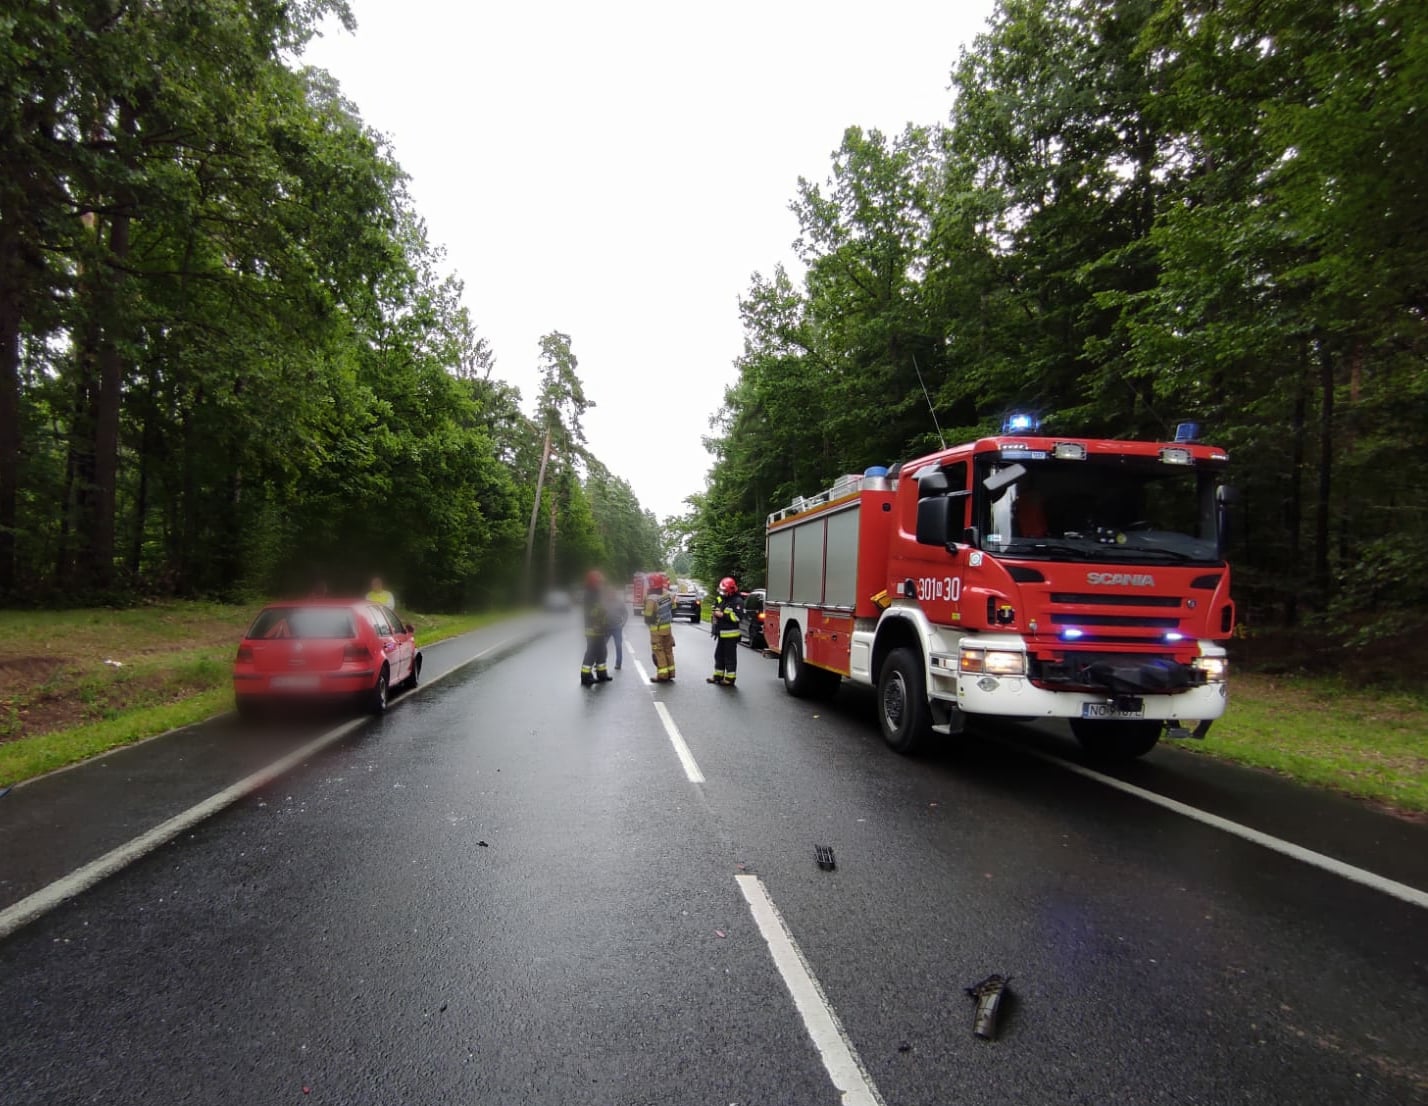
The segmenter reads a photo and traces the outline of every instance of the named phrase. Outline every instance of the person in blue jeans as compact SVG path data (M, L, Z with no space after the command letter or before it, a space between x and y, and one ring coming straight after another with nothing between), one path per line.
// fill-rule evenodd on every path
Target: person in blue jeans
M616 588L608 588L606 594L606 604L608 615L609 636L613 638L615 649L615 670L621 670L623 655L623 629L628 617L628 609L623 597Z

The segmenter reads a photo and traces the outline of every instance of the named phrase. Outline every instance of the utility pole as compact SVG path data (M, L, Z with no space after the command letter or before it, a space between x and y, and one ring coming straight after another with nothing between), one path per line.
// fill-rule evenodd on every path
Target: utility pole
M524 581L524 589L528 600L534 601L535 597L532 577L533 547L545 476L551 449L551 429L547 422L540 467L528 532L525 560Z

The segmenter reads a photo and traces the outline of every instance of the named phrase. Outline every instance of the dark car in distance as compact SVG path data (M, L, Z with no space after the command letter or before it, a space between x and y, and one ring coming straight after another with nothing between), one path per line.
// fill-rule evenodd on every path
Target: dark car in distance
M702 617L702 600L698 592L691 590L677 589L674 596L674 616L677 618L681 616L687 616L691 622L698 623Z
M740 640L755 649L762 650L768 648L764 632L766 591L761 588L743 595L744 613L740 623Z

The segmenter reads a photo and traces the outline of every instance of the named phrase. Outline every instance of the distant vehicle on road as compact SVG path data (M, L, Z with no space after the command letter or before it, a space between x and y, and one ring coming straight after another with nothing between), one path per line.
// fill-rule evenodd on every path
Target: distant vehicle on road
M349 701L376 715L386 710L390 690L415 688L420 676L423 656L415 643L414 627L401 621L390 608L362 600L323 600L273 604L263 609L246 632L236 654L233 670L235 705L240 714L249 715L265 704L301 701Z
M698 623L702 617L702 600L697 591L689 589L676 590L674 612L676 617L687 616L691 622Z
M635 572L633 576L629 594L632 608L636 613L642 613L650 574L645 572Z
M744 614L740 624L741 641L755 649L762 650L767 647L764 631L766 614L765 607L765 589L757 589L744 595Z
M572 605L572 599L568 592L560 590L550 590L546 596L544 602L545 609L552 612L564 612L570 610Z

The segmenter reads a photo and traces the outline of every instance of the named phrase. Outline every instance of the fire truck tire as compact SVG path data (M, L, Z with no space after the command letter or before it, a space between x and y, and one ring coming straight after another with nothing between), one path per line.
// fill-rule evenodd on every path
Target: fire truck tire
M925 745L931 732L929 707L926 694L922 660L914 649L902 647L891 651L882 665L877 688L878 720L885 742L896 752L906 755L914 754Z
M804 657L802 638L797 626L790 626L784 637L782 656L785 687L790 694L798 698L827 698L835 694L841 681L837 674L807 664Z
M1143 756L1156 746L1165 725L1159 721L1113 721L1072 718L1070 724L1073 733L1089 758L1102 763L1124 762Z

